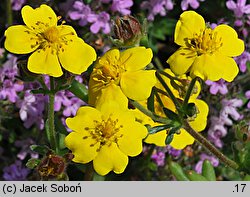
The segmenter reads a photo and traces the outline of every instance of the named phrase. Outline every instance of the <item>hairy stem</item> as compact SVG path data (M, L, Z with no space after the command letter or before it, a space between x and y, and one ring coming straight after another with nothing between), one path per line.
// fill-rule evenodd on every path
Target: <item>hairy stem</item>
M51 148L57 152L58 152L57 140L56 136L54 120L54 105L55 93L53 92L54 90L54 78L52 77L50 77L50 92L49 96L48 111L48 127L50 138L50 142Z
M227 157L222 153L213 145L204 137L199 133L193 130L187 122L185 122L184 125L184 127L189 134L193 137L205 148L214 155L222 162L227 165L236 170L237 169L239 168L238 164L232 160Z

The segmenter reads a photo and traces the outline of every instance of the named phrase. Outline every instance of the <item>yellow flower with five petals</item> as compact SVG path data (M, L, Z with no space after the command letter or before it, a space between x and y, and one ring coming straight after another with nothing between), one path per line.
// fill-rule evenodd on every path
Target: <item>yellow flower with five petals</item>
M107 87L112 84L120 87L125 96L131 99L136 100L143 100L147 99L150 95L152 87L156 84L155 70L145 70L145 67L150 63L153 56L152 50L150 48L140 47L134 47L128 49L121 52L117 49L112 49L105 53L97 62L90 77L89 86L89 104L94 106L98 98L102 89Z
M6 39L4 44L6 49L12 53L21 54L25 54L32 53L28 60L28 67L29 71L39 74L47 74L54 77L60 77L63 73L61 66L68 71L75 74L80 74L85 71L96 59L96 52L91 46L85 43L82 39L78 37L74 29L70 26L61 24L62 25L57 25L58 19L53 10L48 6L44 4L35 9L27 5L22 8L21 13L25 25L20 25L10 26L5 32Z
M189 72L191 77L197 76L205 80L217 81L222 78L227 81L231 82L236 76L239 70L235 61L232 57L238 56L242 54L244 50L244 42L238 38L236 31L228 25L219 25L213 29L207 26L202 16L193 11L184 11L181 15L176 25L174 37L175 43L181 46L167 61L169 64L171 69L175 74L180 75Z
M73 130L65 139L66 146L72 151L74 156L73 161L79 163L87 163L93 161L93 166L96 172L101 175L105 175L112 171L118 174L124 172L125 169L128 163L128 156L133 157L139 155L142 151L142 140L146 137L147 133L146 127L136 121L134 113L127 109L127 99L123 94L118 86L111 84L110 86L102 90L102 96L99 98L95 108L87 106L79 108L75 117L66 119L66 123L69 128Z

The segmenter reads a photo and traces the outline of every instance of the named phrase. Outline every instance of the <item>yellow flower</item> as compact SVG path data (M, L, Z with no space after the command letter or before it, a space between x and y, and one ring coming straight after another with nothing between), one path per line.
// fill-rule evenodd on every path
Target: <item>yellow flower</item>
M144 100L148 98L151 92L152 87L154 86L156 82L155 71L151 70L146 70L144 69L151 61L153 54L150 48L146 49L145 47L134 47L121 52L117 49L112 49L107 52L100 58L96 64L90 77L89 88L89 104L94 105L102 89L109 86L110 84L114 84L120 87L123 93L129 98L135 100Z
M196 84L197 90L191 95L188 103L195 103L197 113L194 117L190 117L188 120L189 125L196 131L199 132L205 129L207 122L207 117L209 108L207 104L203 101L196 98L199 94L200 90L200 85L197 80ZM173 140L170 144L173 148L178 149L182 149L189 145L194 144L194 139L185 129L181 128L180 130L180 134L174 134ZM167 136L167 132L168 131L164 130L154 134L149 134L145 140L146 143L154 144L158 146L166 146L165 141ZM175 112L176 110L175 106L171 99L165 95L159 94L165 107ZM174 94L177 99L183 100L181 91L174 89L171 85L170 79L164 76L162 76L167 84L170 88ZM147 124L151 124L149 125L154 126L160 125L157 123L152 124L152 121L148 121L147 117L137 116L141 123ZM156 101L155 106L155 113L163 117L164 115L163 111L160 105ZM169 68L164 71L170 75L175 76ZM191 80L185 75L179 77L180 79L187 80ZM155 87L162 88L159 82Z
M146 137L147 133L146 127L136 121L133 113L126 108L127 104L127 100L123 98L120 101L119 98L124 97L118 86L110 85L109 87L104 89L102 95L97 103L96 108L86 106L79 108L75 117L66 119L66 123L69 128L73 130L65 139L66 146L73 152L74 156L73 161L79 163L87 163L93 160L93 166L96 172L101 175L105 175L112 171L116 173L123 173L128 163L128 156L136 156L142 152L142 139ZM118 94L113 94L115 92Z
M171 70L177 75L181 75L190 71L191 78L197 76L205 80L208 79L214 81L216 81L222 78L230 82L235 78L238 73L238 66L232 57L239 56L244 50L244 42L238 38L236 31L228 25L219 25L214 29L212 29L206 25L202 16L193 11L185 11L180 17L176 25L174 37L175 43L181 46L167 61L170 65Z
M21 54L25 54L32 53L28 60L28 68L31 72L39 74L47 74L54 77L60 77L63 73L61 66L65 69L75 74L80 74L87 70L88 66L96 59L96 54L94 49L89 45L85 43L82 39L78 37L75 31L71 26L65 25L57 25L58 19L53 10L48 5L42 5L38 8L34 9L27 5L22 8L21 13L25 25L17 25L9 27L5 32L6 39L5 42L5 48L12 53Z

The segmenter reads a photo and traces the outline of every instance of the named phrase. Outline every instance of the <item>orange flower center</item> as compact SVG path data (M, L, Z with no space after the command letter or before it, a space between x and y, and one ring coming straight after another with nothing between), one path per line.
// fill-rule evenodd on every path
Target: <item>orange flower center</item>
M44 39L46 39L49 43L53 43L58 42L59 38L59 30L55 27L51 27L47 29L43 34Z

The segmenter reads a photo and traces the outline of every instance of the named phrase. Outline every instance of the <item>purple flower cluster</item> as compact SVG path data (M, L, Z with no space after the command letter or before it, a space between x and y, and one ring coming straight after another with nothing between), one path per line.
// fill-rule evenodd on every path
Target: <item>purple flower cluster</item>
M210 118L211 124L211 125L208 131L208 138L212 143L213 141L214 145L220 148L224 147L223 146L223 143L221 139L227 135L227 130L226 126L232 126L233 124L232 118L234 121L238 121L242 119L243 117L237 110L237 108L241 107L243 104L242 100L240 99L235 99L237 98L229 100L227 99L223 99L222 102L222 110L220 111L220 115L219 117L213 116Z
M11 164L11 165L4 168L3 171L3 179L6 181L27 181L27 177L30 172L30 170L28 168L24 167L21 161L20 160L16 160L15 163Z
M0 91L0 100L8 100L12 103L14 103L17 101L18 97L18 92L19 92L23 91L24 85L23 87L23 83L19 80L16 79L16 76L18 76L17 59L15 56L11 55L9 55L8 59L3 65L0 69L0 84L1 82Z
M24 98L17 101L16 106L20 109L19 112L20 117L23 122L24 120L24 124L25 128L29 128L34 125L35 125L41 130L43 130L44 126L44 117L45 105L47 100L45 96L40 94L33 94L29 91L31 90L26 90L24 94Z
M247 71L247 62L250 62L250 53L248 51L244 51L240 56L235 57L235 60L239 66L240 71L244 73L245 72Z
M90 31L95 34L96 34L101 31L102 33L106 34L110 33L111 29L111 25L110 16L108 12L104 11L92 10L90 6L85 4L81 1L75 1L72 7L73 8L69 10L68 15L72 20L78 20L80 26L84 26L90 23ZM101 3L106 4L112 4L109 7L107 11L111 11L112 13L117 12L121 14L122 15L127 15L131 13L130 9L133 5L133 1L131 0L102 0Z
M237 2L236 2L232 0L228 0L226 3L227 8L232 11L234 12L235 18L235 23L234 21L235 26L240 27L240 29L245 38L247 37L249 32L248 33L247 26L249 26L250 24L250 4L245 4L247 3L246 0L237 0Z
M197 9L200 5L199 1L202 2L206 0L182 0L181 5L182 10L184 11L188 9L189 7L189 6L194 9Z
M199 161L195 166L195 171L200 174L202 171L202 167L204 160L209 160L214 167L217 167L219 164L219 160L213 156L210 156L204 153L203 152L200 156L200 160Z
M168 145L169 146L167 146L163 148L156 148L154 152L151 156L151 158L157 165L157 166L161 167L159 166L164 166L165 164L165 158L167 153L173 156L174 157L179 157L182 152L182 150L177 150Z
M214 82L209 80L208 79L205 83L210 86L210 93L214 95L217 95L215 94L219 93L223 95L227 94L228 93L227 84L223 79L218 80L220 81L216 81Z
M141 8L148 11L148 14L147 19L151 21L153 21L155 17L155 16L159 14L159 15L164 16L166 15L167 11L172 10L174 6L174 4L172 0L151 0L147 1L143 1L141 4Z

